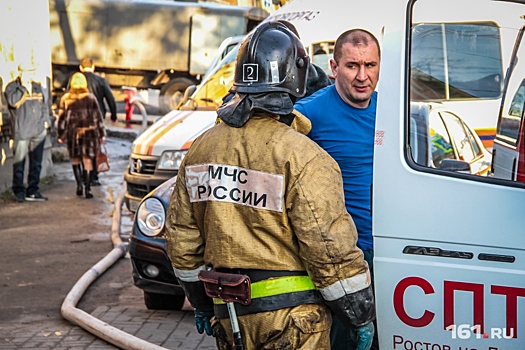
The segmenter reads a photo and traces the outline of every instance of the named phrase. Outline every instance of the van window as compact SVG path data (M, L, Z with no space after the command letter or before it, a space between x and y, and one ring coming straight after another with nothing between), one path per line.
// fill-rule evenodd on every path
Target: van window
M500 54L501 50L499 29L495 23L432 23L432 24L416 24L412 30L411 83L412 100L424 101L429 100L474 99L481 98L495 98L500 97L503 72Z
M519 88L513 97L510 105L507 114L503 114L501 119L500 126L498 133L498 138L503 140L507 143L511 145L516 145L519 135L520 126L522 121L525 101L525 80L523 80Z
M427 129L427 122L425 118L424 114L420 113L418 108L414 106L411 111L410 126L410 146L412 160L421 165L425 166L429 166L429 162L430 160L428 154L429 150L426 141L428 138L426 131Z
M522 84L516 93L513 99L512 100L511 105L508 112L509 116L512 116L521 118L523 114L523 109L525 101L525 87L522 81Z
M525 102L525 87L522 82L520 87L514 96L511 103L509 110L509 115L520 118L523 116L523 105Z
M512 169L514 161L501 150L494 152L498 139L514 140L515 144L519 144L520 123L525 109L525 60L511 60L513 51L525 50L525 45L518 49L515 44L525 20L521 17L525 11L523 4L511 1L474 0L465 2L465 8L476 7L468 11L450 11L450 6L455 0L411 0L408 47L406 51L409 73L407 94L410 98L406 113L405 134L407 138L406 159L415 169L445 176L463 177L470 175L472 180L492 182L494 177L493 166L495 160L508 161L504 168ZM414 106L418 106L420 115L427 115L427 127L421 128L424 123L414 124ZM520 79L506 77L512 62L517 62L513 75ZM424 150L426 144L429 151L425 160L423 152L415 154L413 150ZM502 97L510 100L502 106ZM500 112L505 117L498 123ZM511 87L507 92L503 91L507 84ZM496 129L500 130L496 137Z
M450 137L444 124L438 113L436 113L431 115L429 119L430 133L429 131L431 149L432 159L432 163L435 168L440 168L441 164L444 159L454 159L455 157L454 151Z
M222 103L224 97L228 94L229 90L233 85L234 73L236 58L240 45L238 44L233 47L228 53L223 60L218 63L216 67L201 83L196 90L184 105L179 108L182 110L193 110L197 109L206 110L216 110Z
M472 134L468 132L463 122L456 116L448 112L439 113L447 125L447 128L455 144L454 145L457 151L458 155L458 159L465 161L470 163L471 162L480 155L479 152L479 147L476 147L476 143L472 141Z

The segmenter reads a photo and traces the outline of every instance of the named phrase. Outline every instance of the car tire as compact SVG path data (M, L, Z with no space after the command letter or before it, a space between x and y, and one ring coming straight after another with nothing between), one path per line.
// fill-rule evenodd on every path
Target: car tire
M194 84L192 80L185 78L175 78L163 85L160 91L159 96L159 107L162 114L165 114L172 110L174 110L182 99L185 91L187 87Z
M181 310L183 306L185 299L185 295L175 295L154 293L144 292L144 301L147 308L151 310Z

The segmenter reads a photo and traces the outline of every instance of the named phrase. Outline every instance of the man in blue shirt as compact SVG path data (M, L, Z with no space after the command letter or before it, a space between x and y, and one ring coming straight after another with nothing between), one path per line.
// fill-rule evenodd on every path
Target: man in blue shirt
M346 207L355 222L358 233L357 245L363 252L373 277L373 246L371 204L371 188L373 177L373 156L377 93L375 89L379 78L380 60L380 45L374 35L364 29L352 29L341 34L336 41L334 49L334 58L330 60L331 69L336 83L320 90L312 95L297 102L295 108L311 121L312 129L308 135L330 154L338 163L342 172ZM356 349L340 321L334 316L331 337L332 349ZM372 349L378 349L376 336Z

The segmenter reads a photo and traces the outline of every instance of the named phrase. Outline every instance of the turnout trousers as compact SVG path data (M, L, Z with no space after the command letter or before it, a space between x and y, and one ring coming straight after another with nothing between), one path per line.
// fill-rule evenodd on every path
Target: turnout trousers
M332 321L330 310L325 305L317 304L304 304L294 307L239 316L238 317L239 326L243 341L246 350L273 350L277 349L284 350L315 350L330 349L330 329ZM218 349L223 350L234 349L233 333L230 318L214 319L213 325Z

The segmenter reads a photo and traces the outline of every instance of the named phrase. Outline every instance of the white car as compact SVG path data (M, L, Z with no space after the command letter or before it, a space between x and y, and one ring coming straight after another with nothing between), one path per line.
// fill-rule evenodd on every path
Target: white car
M464 121L457 113L438 103L415 102L411 104L410 142L412 160L419 165L443 170L463 172L483 176L487 176L491 170L492 155L484 146L478 135Z

